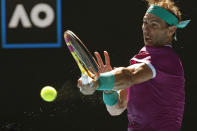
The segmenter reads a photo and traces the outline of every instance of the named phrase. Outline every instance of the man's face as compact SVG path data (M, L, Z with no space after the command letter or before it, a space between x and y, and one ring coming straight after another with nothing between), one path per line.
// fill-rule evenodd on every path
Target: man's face
M166 23L160 18L152 14L148 13L146 13L143 19L143 23L142 28L143 32L144 40L145 45L163 45L167 44L169 40L168 33L169 31Z

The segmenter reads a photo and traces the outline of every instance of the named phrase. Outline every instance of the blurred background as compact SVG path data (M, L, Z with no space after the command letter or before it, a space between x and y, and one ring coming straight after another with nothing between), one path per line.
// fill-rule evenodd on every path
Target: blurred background
M85 130L88 131L106 131L110 130L117 131L127 131L127 113L125 111L121 116L113 117L108 114L102 100L102 92L97 92L91 96L83 96L76 86L77 80L80 76L80 72L75 62L67 48L63 39L63 32L69 29L76 33L80 39L84 42L91 52L97 51L102 54L104 50L108 51L111 58L112 67L125 66L129 66L129 59L137 53L143 46L143 40L141 28L142 20L147 7L143 0L121 0L123 1L103 0L96 1L88 0L1 0L1 12L0 57L0 130L5 131L38 131L45 130L52 131L56 130L69 131ZM196 42L195 37L196 33L196 10L195 5L190 1L185 1L175 1L183 13L183 19L192 19L191 23L184 29L178 30L177 34L178 40L173 46L182 60L185 71L186 85L186 100L184 117L182 125L182 131L196 131L195 121L197 117L197 96L196 65ZM47 85L55 87L59 93L56 101L49 103L43 101L40 97L40 90Z

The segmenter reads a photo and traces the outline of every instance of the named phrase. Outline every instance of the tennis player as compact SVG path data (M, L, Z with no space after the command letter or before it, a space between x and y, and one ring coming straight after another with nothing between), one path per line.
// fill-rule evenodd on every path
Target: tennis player
M103 99L109 113L114 116L119 115L127 109L129 123L128 124L128 131L180 131L184 111L185 97L185 93L184 84L185 86L184 71L181 62L178 56L172 48L172 42L176 37L176 31L177 29L186 27L189 21L181 21L181 14L177 6L170 0L147 0L149 6L144 16L142 28L145 46L130 60L130 66L116 68L112 70L108 53L104 51L105 59L105 64L104 64L98 52L95 52L99 69L98 75L98 79L92 80L91 84L86 85L82 85L80 78L77 85L81 88L81 92L86 95L92 94L97 90L103 91Z

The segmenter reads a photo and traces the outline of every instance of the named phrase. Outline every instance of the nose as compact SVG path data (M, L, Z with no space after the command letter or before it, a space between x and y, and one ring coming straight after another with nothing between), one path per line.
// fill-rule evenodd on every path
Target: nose
M142 28L144 32L150 32L150 26L147 24L143 24L143 28Z

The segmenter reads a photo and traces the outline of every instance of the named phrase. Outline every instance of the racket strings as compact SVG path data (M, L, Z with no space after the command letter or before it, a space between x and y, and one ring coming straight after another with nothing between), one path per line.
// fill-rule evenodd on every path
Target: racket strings
M80 68L82 74L86 74L87 75L93 79L94 79L96 75L94 73L98 71L97 66L93 58L93 57L86 47L82 42L74 33L70 31L66 31L64 37L67 45L71 53L79 67L79 70Z

